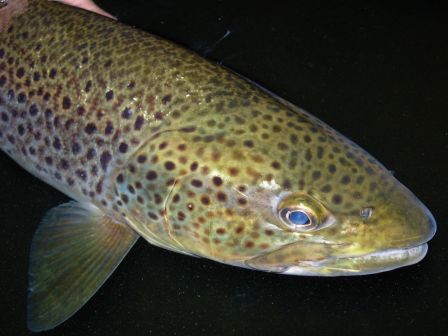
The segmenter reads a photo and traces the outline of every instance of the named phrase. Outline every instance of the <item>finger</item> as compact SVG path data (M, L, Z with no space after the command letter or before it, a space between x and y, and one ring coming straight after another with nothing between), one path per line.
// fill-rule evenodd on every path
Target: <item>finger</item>
M109 13L105 11L100 8L91 0L54 0L65 4L81 8L86 10L91 11L110 18L115 19L117 18L113 16Z

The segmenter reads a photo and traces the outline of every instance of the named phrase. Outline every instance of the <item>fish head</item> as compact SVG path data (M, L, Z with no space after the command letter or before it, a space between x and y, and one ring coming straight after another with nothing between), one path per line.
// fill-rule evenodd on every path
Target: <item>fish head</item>
M318 193L298 192L280 194L273 203L272 214L277 213L277 221L271 221L277 227L295 237L294 241L245 261L245 264L252 268L288 274L325 276L360 275L382 272L418 262L426 255L427 249L426 242L432 238L436 229L435 220L427 208L405 187L390 175L388 177L393 186L386 192L379 192L369 197L369 202L353 202L347 206L337 197L328 202ZM338 193L338 185L333 185L334 192Z
M213 134L208 128L200 128L187 138L184 134L170 140L174 149L186 142L188 147L183 153L186 169L177 178L165 202L166 229L184 251L228 264L259 270L286 274L328 276L353 275L376 273L415 263L421 260L427 252L426 242L432 238L436 229L435 221L428 209L381 164L361 148L322 122L303 111L279 104L281 108L254 117L251 123L241 120L229 129L222 127Z
M423 259L428 249L427 242L434 236L436 229L435 219L425 205L388 170L364 150L320 121L303 111L306 121L303 125L309 131L301 134L303 148L297 155L302 158L302 164L292 170L288 165L282 164L269 181L263 181L253 196L253 207L262 217L260 224L283 238L284 244L277 242L275 248L245 261L248 267L287 274L329 276L373 274L416 263ZM264 200L259 188L264 186L264 192ZM287 163L287 159L283 156L282 163ZM291 131L290 136L299 134ZM281 138L289 137L284 133ZM298 181L294 189L294 180Z

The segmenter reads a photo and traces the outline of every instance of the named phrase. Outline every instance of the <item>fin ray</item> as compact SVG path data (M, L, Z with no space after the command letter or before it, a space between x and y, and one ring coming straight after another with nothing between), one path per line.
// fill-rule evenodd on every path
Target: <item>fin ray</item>
M128 227L114 222L109 218L105 216L96 208L88 204L69 202L49 211L38 228L33 239L30 258L28 308L28 327L33 331L38 331L51 329L66 320L82 307L107 279L119 264L138 238L137 234Z

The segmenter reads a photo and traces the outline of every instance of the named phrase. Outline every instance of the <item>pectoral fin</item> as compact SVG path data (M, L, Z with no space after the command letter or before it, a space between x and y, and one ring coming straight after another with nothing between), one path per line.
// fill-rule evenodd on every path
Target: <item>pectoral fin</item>
M47 330L53 328L66 320L82 307L107 279L137 240L138 235L125 225L115 223L109 218L105 216L93 205L74 202L69 202L49 211L38 228L32 241L30 259L28 307L28 326L30 330L35 331Z

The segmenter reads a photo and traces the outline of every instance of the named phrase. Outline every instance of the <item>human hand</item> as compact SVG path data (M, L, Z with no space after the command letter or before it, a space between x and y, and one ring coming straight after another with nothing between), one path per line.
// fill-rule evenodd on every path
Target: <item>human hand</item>
M109 17L113 19L117 19L116 18L107 12L98 7L92 0L55 0L62 3L73 6L97 13L101 15Z

